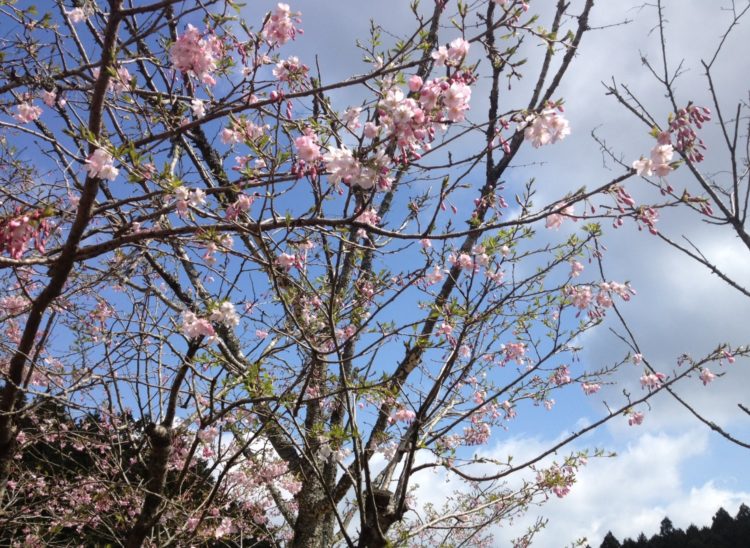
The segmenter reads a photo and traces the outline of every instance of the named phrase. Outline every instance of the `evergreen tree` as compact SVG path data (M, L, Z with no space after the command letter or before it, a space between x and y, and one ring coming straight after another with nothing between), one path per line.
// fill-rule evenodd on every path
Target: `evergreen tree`
M672 521L666 516L662 521L660 525L660 531L659 535L666 538L674 535L675 531Z
M750 539L750 507L744 504L741 504L736 516L735 521L736 533L739 539Z
M601 542L600 548L621 548L622 546L618 539L613 535L610 530L604 538L602 544Z

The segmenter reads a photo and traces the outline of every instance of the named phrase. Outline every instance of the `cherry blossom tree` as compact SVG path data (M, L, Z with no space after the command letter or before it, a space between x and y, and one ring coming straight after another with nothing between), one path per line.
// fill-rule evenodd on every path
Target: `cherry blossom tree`
M303 15L282 2L266 13L230 0L54 1L34 9L25 2L3 2L0 96L2 202L0 217L3 323L0 412L0 539L36 547L62 544L281 546L489 545L493 525L507 522L550 497L567 495L581 466L598 452L564 452L565 445L612 419L640 425L647 399L677 382L726 357L720 349L670 375L653 370L642 377L643 391L602 406L600 418L524 462L491 458L481 451L513 426L515 416L553 405L558 392L592 398L622 365L642 359L626 347L606 364L583 368L578 359L580 337L636 292L624 281L603 277L600 217L620 219L622 210L652 230L655 214L636 205L623 184L638 174L666 175L684 127L703 121L708 112L688 106L651 154L615 177L542 203L532 179L519 181L512 169L520 150L530 147L539 158L572 132L558 89L588 31L593 1L563 2L540 13L523 0L413 2L413 33L396 38L376 24L360 45L363 63L342 81L327 81L322 63L284 51L304 31ZM413 491L437 469L461 481L463 486L443 501L419 501ZM524 63L523 45L541 45L539 63ZM527 87L525 100L511 104L505 90ZM541 522L517 543L527 545Z

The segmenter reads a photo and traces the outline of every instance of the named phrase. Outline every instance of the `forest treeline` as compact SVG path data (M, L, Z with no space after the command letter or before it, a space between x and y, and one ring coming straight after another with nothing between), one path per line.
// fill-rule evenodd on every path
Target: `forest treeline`
M724 508L720 508L713 517L711 525L700 528L692 524L685 530L674 527L672 522L667 516L662 520L659 533L647 538L643 532L635 540L628 538L621 542L609 531L604 539L599 548L742 548L750 546L750 508L742 503L735 517L731 516Z

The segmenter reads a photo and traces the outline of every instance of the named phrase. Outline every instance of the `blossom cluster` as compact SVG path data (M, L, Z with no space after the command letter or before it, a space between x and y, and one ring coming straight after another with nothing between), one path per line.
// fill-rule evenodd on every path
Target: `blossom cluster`
M254 141L262 137L270 127L267 125L258 125L247 119L243 118L232 122L229 127L223 128L219 137L223 144L234 144L246 141Z
M192 190L184 186L180 186L175 191L175 203L177 211L180 216L185 216L188 212L188 207L198 207L206 203L205 196L205 192L201 189L196 189Z
M41 116L42 112L41 108L32 104L31 101L24 101L16 106L17 111L13 118L20 123L25 124L37 120Z
M674 168L670 165L674 152L674 148L669 143L669 135L667 132L666 137L661 137L652 150L649 158L641 158L632 164L633 168L639 176L648 176L655 175L663 177L669 174ZM668 141L665 144L664 140Z
M412 410L404 407L399 407L388 419L389 423L400 422L411 423L415 419L416 413Z
M706 121L711 119L710 109L703 107L699 107L690 103L687 107L680 109L671 120L666 131L655 130L654 135L657 139L657 143L652 150L649 158L641 158L633 162L632 167L639 176L647 176L656 175L663 178L670 173L674 168L671 161L675 150L680 151L691 162L701 162L704 158L702 151L706 148L704 143L698 136L694 127L700 129ZM675 145L671 144L673 135L675 136Z
M706 149L704 142L699 138L693 126L700 130L704 123L711 120L711 113L709 109L705 107L699 107L691 103L684 108L678 110L669 127L669 131L676 136L676 141L675 148L686 155L689 160L695 162L701 162L704 158L701 151Z
M262 31L262 36L271 46L282 45L289 41L294 39L297 33L302 33L301 29L295 27L295 23L301 23L299 18L300 12L292 13L288 4L282 3L278 3L276 9L269 17L267 22Z
M382 189L390 188L391 180L388 176L390 158L382 148L377 150L375 156L363 161L358 160L350 149L343 144L341 148L329 147L329 151L323 156L330 182L335 184L340 182L365 189L371 189L375 187Z
M556 464L547 469L537 473L537 482L542 486L552 491L558 498L562 498L570 492L571 487L575 481L575 469L571 466L566 464L562 466Z
M203 318L188 310L183 311L181 319L182 320L181 331L187 338L193 338L203 336L207 338L210 343L216 341L216 332L211 322L219 323L228 328L232 328L239 325L240 319L233 304L229 302L223 302L216 308L211 313L208 318Z
M241 214L246 213L250 208L254 201L254 197L243 193L239 195L235 201L226 208L226 216L227 220L237 220Z
M635 290L631 288L629 284L623 284L616 282L602 282L595 286L590 285L568 286L565 290L565 294L570 298L572 305L582 311L590 308L589 315L592 319L602 317L604 313L603 310L612 307L613 303L613 296L617 295L624 301L629 301L632 295L636 294Z
M641 425L644 419L644 414L640 412L630 412L629 415L628 424L631 426L636 426Z
M562 226L563 220L567 217L571 217L575 214L573 205L568 205L559 210L560 206L559 205L554 208L560 212L549 214L546 218L545 226L549 229L553 229L557 230Z
M460 66L464 59L468 54L470 46L469 42L462 38L457 38L451 42L448 47L440 46L438 50L432 53L431 56L437 66Z
M223 54L223 46L221 40L213 34L204 39L197 28L192 25L188 24L185 33L180 35L170 49L169 56L175 69L186 74L193 74L205 84L214 85L216 82L212 74L217 69L217 61Z
M89 17L89 15L82 7L76 7L70 10L64 10L66 15L68 16L71 22L75 24L83 21Z
M298 57L294 56L290 56L288 59L278 62L272 72L275 77L281 82L285 82L289 84L294 84L303 82L307 75L309 70L307 66L301 63Z
M666 378L665 374L658 372L651 373L645 373L640 379L641 386L650 390L654 390L660 388Z
M533 147L538 148L542 146L555 143L563 139L571 133L568 120L563 116L561 107L554 108L548 107L543 110L538 114L531 114L527 116L524 122L524 138L532 143Z
M46 239L50 231L50 227L43 210L37 210L32 212L20 213L12 217L0 221L0 252L5 251L14 259L19 260L26 250L30 241L34 238L36 250L43 253Z
M236 311L234 306L231 302L225 301L218 306L211 314L209 318L212 322L220 323L229 328L233 328L239 325L240 317Z
M307 128L302 136L296 138L294 142L297 152L299 158L308 164L315 164L322 158L318 138L316 134L309 128Z
M415 97L406 97L400 88L392 88L386 91L383 98L378 105L378 118L381 126L366 127L366 136L377 135L382 131L384 137L393 139L406 156L418 158L420 150L430 150L429 142L433 140L438 128L444 128L447 122L457 123L464 121L466 112L470 107L472 77L468 74L458 73L449 78L439 78L424 82L418 76L414 76L408 81L409 89Z
M401 161L420 157L420 151L428 150L438 128L444 129L447 123L462 122L469 107L473 77L469 74L456 71L450 78L440 78L424 82L419 76L413 75L408 82L410 96L406 95L402 89L387 85L377 106L377 123L369 121L364 124L363 136L374 141L391 140L399 148ZM359 159L345 144L339 147L331 146L326 154L322 156L330 181L334 184L341 182L366 189L389 189L392 181L388 176L390 160L383 147L375 147L375 153L371 158ZM459 66L469 50L469 43L462 39L456 39L448 48L442 47L432 56L444 64ZM310 131L306 131L305 136L296 139L295 143L301 159L308 163L319 160L318 138ZM352 132L362 127L359 119L361 108L348 108L342 117L346 127Z
M182 318L181 332L187 337L191 339L197 337L203 336L208 337L211 341L215 339L215 331L210 321L204 318L201 318L191 311L183 311L181 320Z
M100 148L95 150L85 161L85 168L90 177L95 177L112 181L116 179L119 173L118 169L113 166L113 158L111 154L105 150Z

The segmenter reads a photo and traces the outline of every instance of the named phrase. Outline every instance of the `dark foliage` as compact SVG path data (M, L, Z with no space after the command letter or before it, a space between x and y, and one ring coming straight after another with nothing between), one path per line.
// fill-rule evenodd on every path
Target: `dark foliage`
M96 489L90 503L78 500L77 518L68 525L60 525L60 512L63 505L74 506L65 494L82 481L110 482L120 485L119 491L126 494L128 486L142 482L147 470L141 457L145 446L145 425L129 416L120 416L120 429L124 435L116 436L106 432L100 415L89 414L74 418L67 414L64 408L50 400L42 400L32 418L23 419L22 426L31 440L16 463L17 471L15 477L26 479L33 478L45 489L20 490L0 507L0 546L16 546L19 539L24 539L27 528L33 521L49 523L44 540L46 546L114 546L127 535L133 516L122 511L122 505L107 504L100 500ZM167 497L192 500L197 504L210 495L215 483L209 463L196 457L186 470L170 470L164 487ZM215 548L270 548L271 544L246 535L229 535L223 539L204 544L191 544ZM177 513L164 512L160 526L163 531L178 530L185 520ZM101 452L108 460L94 458L98 452L89 450L110 442L113 438L119 441L109 452ZM242 509L229 502L229 514L236 519L241 519ZM35 514L29 511L34 506L43 509ZM117 462L110 461L114 455Z

